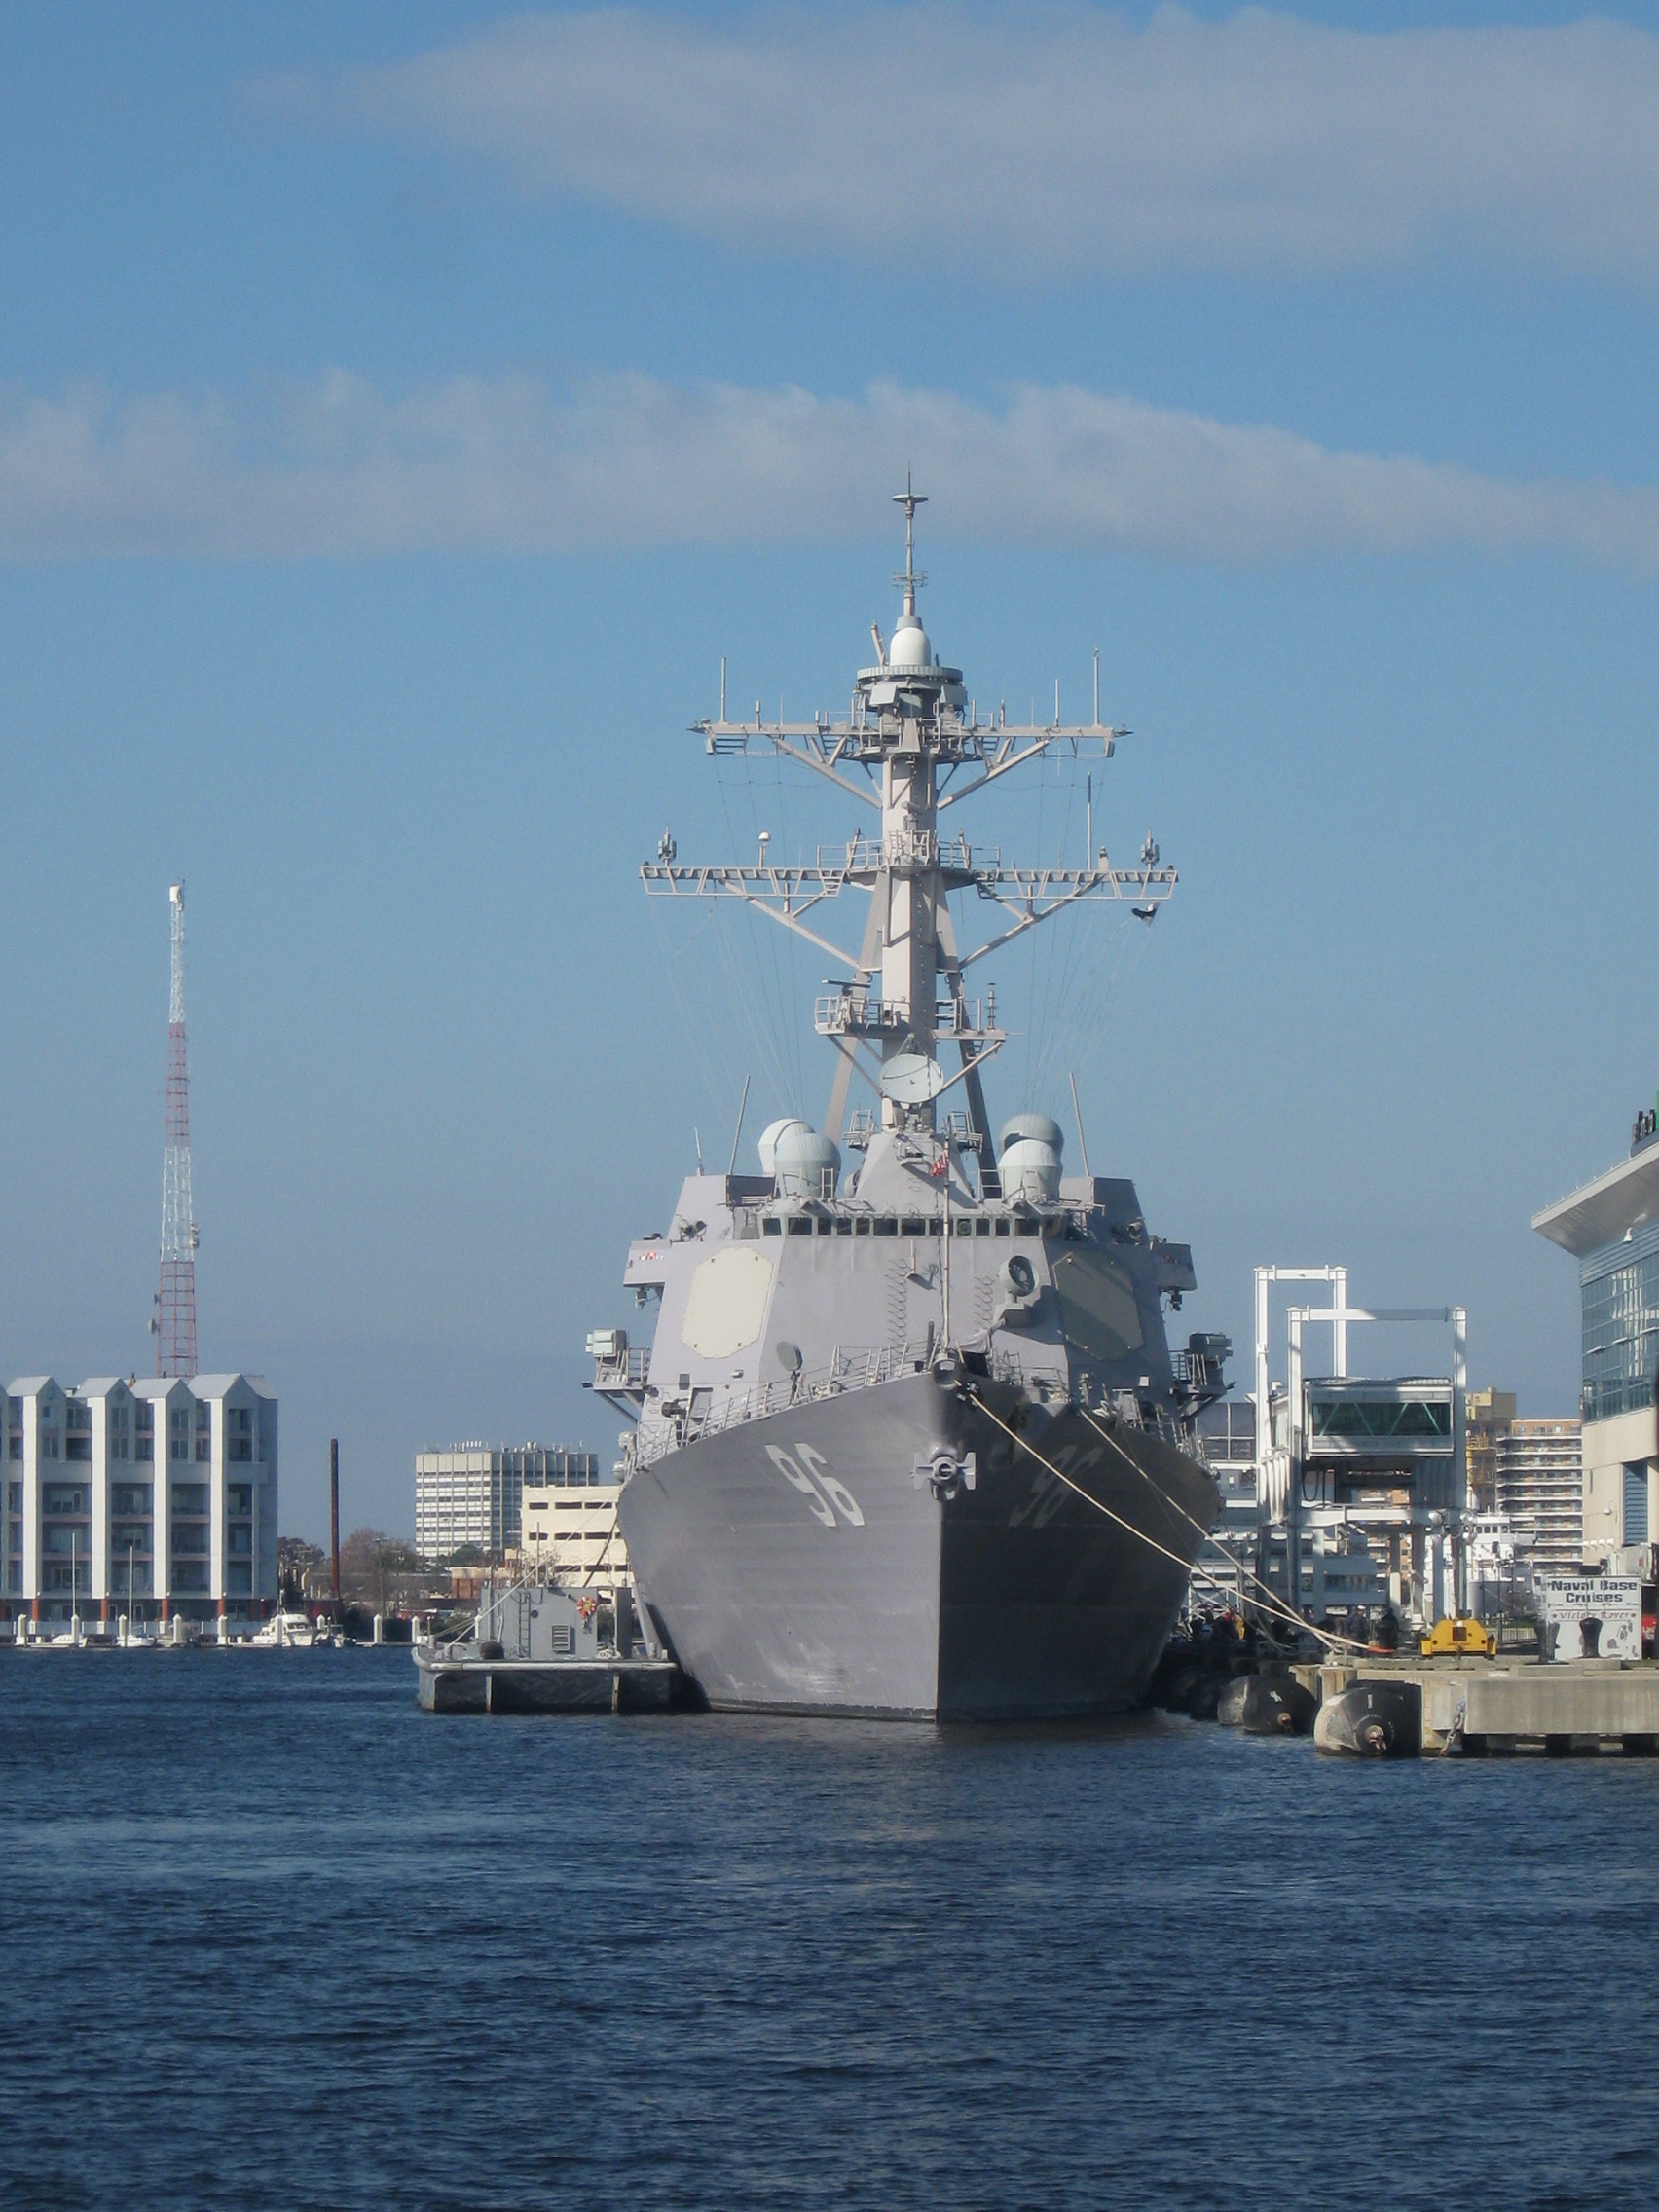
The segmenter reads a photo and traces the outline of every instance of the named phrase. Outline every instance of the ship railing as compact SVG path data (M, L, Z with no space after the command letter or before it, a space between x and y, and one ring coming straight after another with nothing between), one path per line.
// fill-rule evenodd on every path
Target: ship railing
M814 856L817 870L840 877L856 877L883 867L930 867L936 866L965 874L974 871L973 848L965 834L941 840L935 830L923 835L891 836L885 841L868 838L861 830L843 845L818 845Z
M612 1357L595 1359L594 1388L602 1392L634 1393L642 1391L649 1377L650 1348L627 1346Z
M688 1402L669 1401L662 1411L644 1414L630 1441L628 1458L632 1466L644 1466L699 1438L714 1435L824 1399L875 1387L925 1369L935 1349L931 1337L893 1346L846 1350L837 1346L827 1366L756 1385L705 1411ZM992 1347L984 1353L990 1378L1051 1405L1088 1402L1087 1390L1060 1366L1029 1365L1014 1351ZM1203 1447L1189 1423L1140 1402L1133 1392L1113 1393L1112 1412L1129 1425L1152 1429L1175 1449L1203 1466Z
M837 1346L827 1366L757 1384L702 1414L674 1402L667 1410L643 1417L633 1439L633 1463L645 1466L683 1444L784 1412L789 1408L872 1387L923 1370L933 1350L931 1339L925 1338L894 1346L847 1350Z

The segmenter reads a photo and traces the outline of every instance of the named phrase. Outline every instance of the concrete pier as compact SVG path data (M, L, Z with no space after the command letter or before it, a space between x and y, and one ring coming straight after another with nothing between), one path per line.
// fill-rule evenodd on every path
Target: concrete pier
M1422 1694L1422 1748L1426 1754L1438 1753L1460 1725L1465 1751L1473 1754L1535 1750L1555 1755L1617 1749L1628 1754L1659 1754L1659 1665L1606 1660L1545 1665L1518 1660L1420 1660L1357 1658L1296 1670L1322 1700L1365 1677L1416 1681Z

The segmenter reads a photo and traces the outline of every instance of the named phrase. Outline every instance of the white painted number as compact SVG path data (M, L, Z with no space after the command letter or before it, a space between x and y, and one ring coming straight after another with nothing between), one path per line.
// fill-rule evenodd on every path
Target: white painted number
M816 1478L820 1487L850 1525L861 1528L865 1525L862 1510L846 1487L830 1472L822 1455L810 1445L802 1444L796 1447L800 1460Z
M836 1508L851 1526L862 1528L866 1524L861 1508L847 1488L830 1472L822 1454L808 1444L796 1446L799 1462L781 1447L767 1444L767 1454L780 1473L805 1496L816 1518L825 1527L834 1529Z
M785 1478L806 1497L813 1513L824 1526L833 1529L835 1525L834 1513L809 1475L800 1468L784 1449L775 1445L768 1445L766 1449L770 1458Z

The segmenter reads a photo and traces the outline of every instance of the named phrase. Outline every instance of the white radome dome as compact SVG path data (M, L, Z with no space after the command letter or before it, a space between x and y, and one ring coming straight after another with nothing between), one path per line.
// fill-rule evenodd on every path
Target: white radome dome
M766 1127L758 1141L757 1150L762 1172L769 1177L776 1174L776 1146L785 1132L799 1131L811 1133L809 1124L797 1117L786 1116L775 1121Z
M1033 1137L1020 1137L1004 1148L999 1165L1002 1192L1005 1198L1019 1199L1040 1203L1051 1202L1058 1198L1061 1172L1059 1155L1053 1147Z
M1013 1115L1004 1124L999 1136L999 1147L1006 1148L1018 1140L1033 1140L1050 1148L1058 1156L1063 1150L1064 1138L1058 1124L1045 1114L1027 1110Z
M818 1199L832 1196L840 1165L839 1150L830 1139L797 1122L779 1133L774 1146L774 1167L781 1195Z
M888 665L894 668L917 668L931 665L932 655L931 641L914 615L903 617L900 626L895 632L889 648Z

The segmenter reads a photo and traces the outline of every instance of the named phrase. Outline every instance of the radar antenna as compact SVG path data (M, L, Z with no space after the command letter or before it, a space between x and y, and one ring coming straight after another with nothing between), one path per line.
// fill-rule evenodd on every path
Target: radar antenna
M971 998L966 977L975 967L1048 920L1088 901L1121 901L1144 919L1174 891L1176 876L1149 836L1138 868L1117 868L1094 843L1090 786L1088 850L1084 867L1005 864L1000 851L940 830L946 811L1027 764L1057 756L1106 760L1126 729L1093 720L1089 725L1012 724L1001 711L982 721L957 669L940 663L915 613L915 592L927 579L914 563L914 510L926 501L907 469L905 491L892 497L906 514L905 566L893 579L903 592L903 615L886 647L875 626L876 663L858 672L849 714L799 722L720 719L692 725L711 755L787 757L871 808L880 823L793 865L770 858L764 832L757 863L725 865L680 862L666 834L655 862L641 868L646 892L654 896L738 899L825 954L835 965L815 1009L815 1027L838 1051L826 1129L837 1141L845 1128L850 1081L855 1073L870 1084L885 1128L938 1128L938 1098L961 1085L972 1133L983 1172L996 1167L979 1071L1010 1034L998 1023L994 986ZM858 956L824 933L825 907L849 890L868 901ZM976 943L958 943L948 901L967 894L994 924ZM961 1067L947 1076L934 1058L940 1046L954 1046Z
M913 528L915 511L918 506L927 502L927 496L914 493L910 471L907 467L905 492L892 496L893 502L903 506L906 522L906 558L904 571L894 574L893 583L903 590L903 612L912 616L915 612L915 596L917 588L928 581L926 571L917 571L914 565Z

